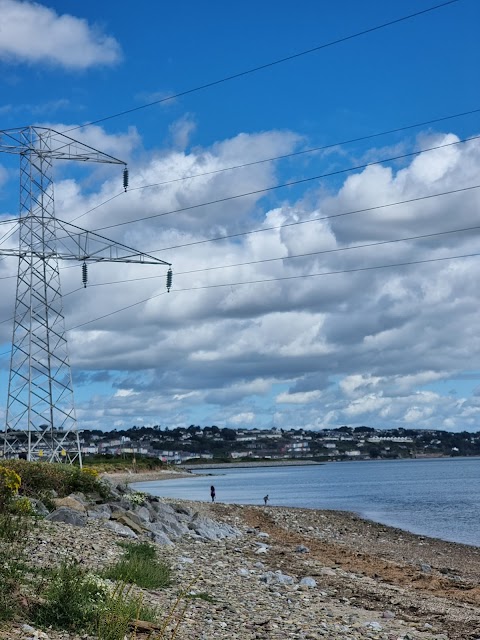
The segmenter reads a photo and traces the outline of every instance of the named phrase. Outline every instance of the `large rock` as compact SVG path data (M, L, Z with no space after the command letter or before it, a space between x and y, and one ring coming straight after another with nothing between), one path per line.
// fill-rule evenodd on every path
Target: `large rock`
M99 504L87 510L87 514L89 518L97 520L109 520L111 516L111 508L106 504Z
M45 517L49 515L49 512L45 505L40 500L33 498L29 498L29 500L31 504L35 514L40 516Z
M136 534L141 535L144 533L144 528L127 515L120 517L116 519L116 523L117 522L122 525L127 527L136 533Z
M180 537L189 533L188 527L183 523L175 519L170 515L169 518L165 518L160 521L153 522L145 525L148 530L155 533L162 532L171 538L176 538Z
M126 524L136 531L139 532L144 530L146 524L145 521L140 518L135 512L131 511L124 511L116 510L112 512L111 517L112 520L116 520L123 524ZM132 522L135 526L135 527L131 525Z
M144 506L139 506L134 509L134 514L143 522L150 522L154 520L156 515L154 510L148 504Z
M109 529L113 531L123 537L125 537L137 539L138 537L136 533L131 529L129 527L122 524L116 521L109 520L105 522L104 526Z
M69 508L65 506L61 506L47 516L46 519L55 522L63 522L75 526L85 526L87 518L85 513L82 513L76 510Z
M150 533L151 538L155 543L163 545L172 545L174 544L167 535L163 532L159 531L155 531Z
M159 502L153 502L151 505L153 512L158 514L161 517L165 515L176 516L176 512L174 508L168 504Z
M66 507L85 514L86 510L85 505L76 498L72 496L68 496L63 498L56 498L52 500L57 508L62 507Z
M189 524L189 529L192 530L200 537L207 540L216 540L228 537L237 537L241 535L240 531L229 525L224 523L220 523L202 516L194 517Z

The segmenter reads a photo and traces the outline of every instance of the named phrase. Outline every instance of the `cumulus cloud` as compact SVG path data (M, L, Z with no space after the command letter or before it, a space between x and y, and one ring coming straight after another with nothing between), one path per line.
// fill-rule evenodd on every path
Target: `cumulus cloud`
M59 15L53 10L41 4L16 0L0 0L1 25L0 30L0 59L9 62L20 62L33 64L44 63L71 69L84 69L98 65L109 65L117 63L121 57L120 46L113 37L105 35L95 25L89 25L87 21L68 14Z
M336 427L342 424L460 429L476 429L480 408L479 392L451 394L452 381L475 370L480 353L478 330L478 257L450 258L479 252L477 229L401 242L402 238L475 226L480 194L475 190L342 217L326 217L476 184L480 161L480 145L475 141L426 153L398 167L383 164L354 173L329 192L287 193L279 197L259 194L201 207L195 205L276 185L282 180L279 165L268 162L233 171L221 169L294 151L302 137L291 132L244 133L204 148L180 149L174 145L146 155L136 131L110 137L98 126L81 133L90 145L132 158L131 185L139 186L81 217L81 225L165 259L174 264L174 290L165 292L165 268L152 265L91 265L88 288L80 291L81 267L62 269L62 283L64 304L69 334L71 358L76 377L83 383L78 415L85 426L131 426L132 421L173 426L198 422L197 416L219 425ZM70 177L55 183L58 217L71 220L119 193L116 169L92 187ZM422 148L457 140L449 133L423 136L416 143ZM14 282L1 281L2 301L14 295ZM88 382L103 391L91 398L84 397ZM410 266L404 264L421 260L438 260ZM2 320L12 311L2 305Z

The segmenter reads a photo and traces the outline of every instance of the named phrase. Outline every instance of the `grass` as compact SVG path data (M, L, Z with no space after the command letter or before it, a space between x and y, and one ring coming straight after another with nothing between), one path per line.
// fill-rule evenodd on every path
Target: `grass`
M37 624L45 627L52 626L60 629L75 630L80 629L84 630L92 626L97 617L99 605L106 597L106 589L90 578L86 572L78 563L70 562L63 562L58 569L52 571L42 595L42 601L36 608L34 612L34 619Z
M22 585L25 581L28 568L23 544L33 519L22 512L16 514L4 509L0 514L0 621L6 621L12 619L21 609L20 591Z
M142 596L133 594L132 587L121 582L114 586L96 575L88 572L76 562L63 562L59 568L52 571L41 594L41 600L34 609L33 616L34 622L44 628L50 627L69 631L95 633L99 640L123 640L128 635L132 620L138 619L154 622L160 620L157 609L144 605Z
M102 614L98 619L98 623L96 629L96 634L99 640L124 640L128 635L129 629L133 628L133 636L135 639L135 628L134 621L139 620L157 623L159 619L158 609L151 607L144 604L142 596L133 594L131 585L119 582L112 593L108 594Z
M89 572L77 562L65 561L58 567L48 571L29 565L25 549L25 539L32 526L40 526L40 521L32 515L31 502L26 498L49 496L54 490L59 496L75 491L100 493L97 473L46 463L24 463L20 461L8 461L8 467L20 475L22 480L19 492L17 486L8 494L8 486L4 485L4 493L8 500L4 500L0 509L0 622L5 623L13 619L22 620L46 629L51 628L72 632L93 635L100 640L135 640L137 636L136 624L151 622L150 640L172 640L176 638L188 604L190 585L186 591L178 595L174 605L162 618L156 608L146 605L137 588L156 589L171 585L171 571L168 565L159 561L154 547L148 543L120 543L124 550L124 556L100 576ZM195 594L195 596L210 601L207 594Z
M19 546L3 542L0 546L0 621L6 621L12 619L21 609L19 594L21 586L24 581L27 568L25 564L22 552Z
M171 571L169 566L159 561L153 546L147 543L127 543L120 544L125 550L124 556L114 565L103 572L102 576L108 579L136 585L142 588L149 589L155 589L167 587L171 582Z

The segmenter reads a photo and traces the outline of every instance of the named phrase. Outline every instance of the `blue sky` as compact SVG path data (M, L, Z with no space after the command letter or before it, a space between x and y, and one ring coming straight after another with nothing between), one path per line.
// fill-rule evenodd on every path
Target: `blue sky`
M56 163L56 215L95 231L121 221L130 223L100 232L146 252L176 246L155 255L174 264L174 291L163 297L164 279L102 284L158 274L152 267L91 267L89 288L65 298L66 326L72 327L151 296L151 301L68 333L80 426L110 429L136 424L307 427L359 425L479 430L480 398L477 368L479 349L477 303L478 257L366 272L350 271L369 266L480 253L477 231L358 250L331 252L350 246L474 226L480 198L476 189L411 205L196 245L183 245L269 226L279 226L472 186L479 182L480 146L474 141L290 187L130 224L133 220L417 151L479 134L479 113L351 144L342 141L480 108L478 81L480 5L474 0L462 0L405 21L185 96L72 131L68 134L129 162L131 191L123 196L119 168L79 167ZM85 3L0 1L0 129L33 124L67 130L230 76L431 7L437 3L340 0L334 3L302 2L182 3ZM9 218L18 213L18 159L0 155L0 217ZM149 188L145 186L325 145L338 145L327 150ZM12 316L15 280L1 280L0 321ZM62 272L64 294L76 288L80 267ZM0 324L3 352L8 351L12 325ZM15 259L1 262L2 277L15 275ZM303 277L320 271L349 271L333 277ZM289 257L324 250L332 253L293 259ZM3 357L1 379L8 380L8 359ZM259 279L274 282L239 286L235 283ZM119 197L88 214L83 213L114 196ZM287 258L258 264L264 258Z

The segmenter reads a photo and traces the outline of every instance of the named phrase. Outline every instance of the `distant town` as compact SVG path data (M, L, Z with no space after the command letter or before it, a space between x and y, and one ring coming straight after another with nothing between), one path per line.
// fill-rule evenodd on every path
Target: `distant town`
M327 461L466 456L480 456L480 432L474 433L466 432L454 433L438 430L392 429L388 430L376 429L365 426L353 427L343 426L333 429L318 430L296 429L238 429L191 425L184 428L153 427L137 426L121 431L84 430L80 433L82 454L86 457L93 456L142 456L154 458L173 464L267 460L300 460Z

